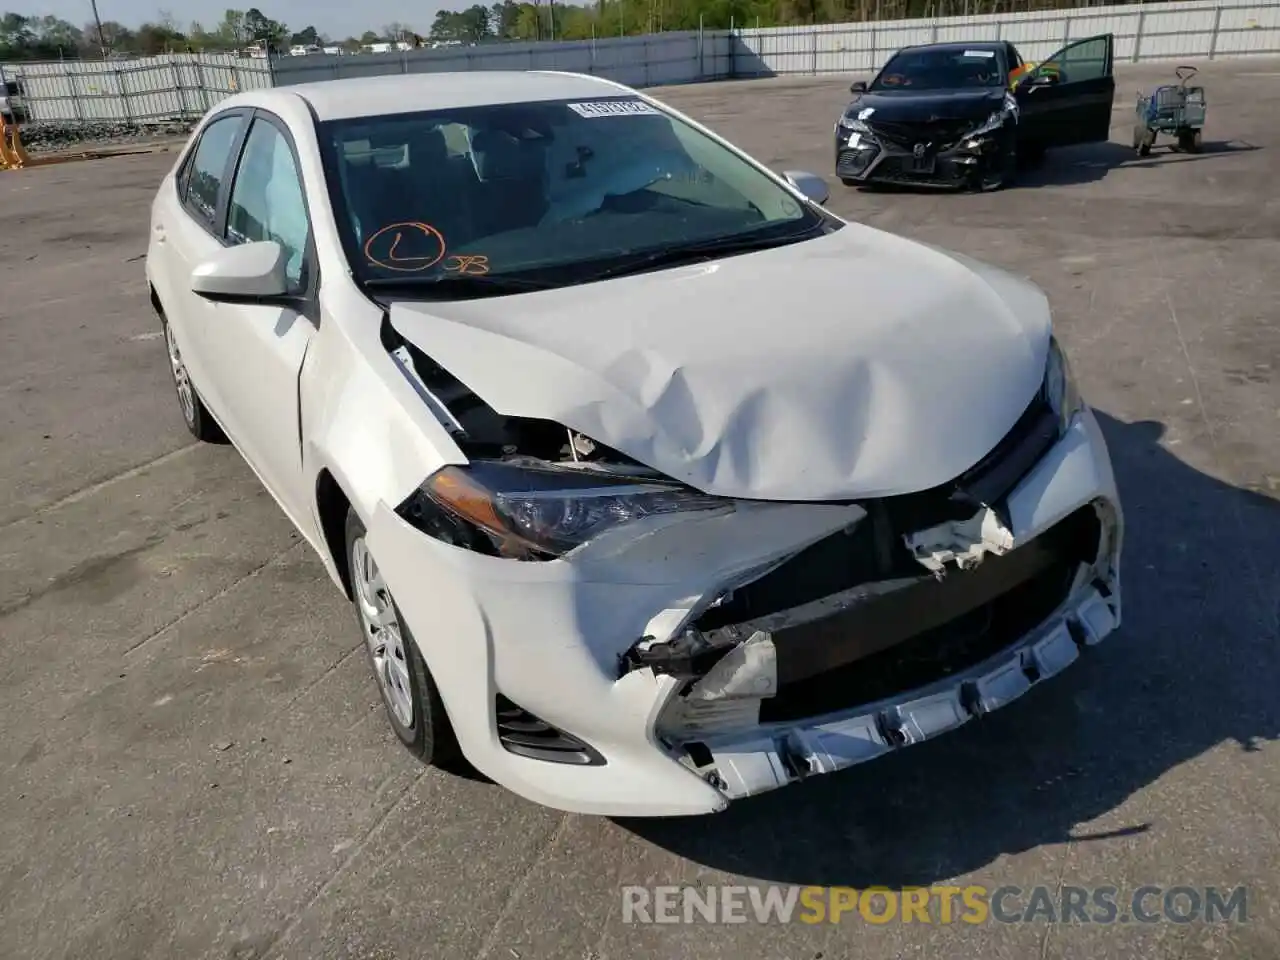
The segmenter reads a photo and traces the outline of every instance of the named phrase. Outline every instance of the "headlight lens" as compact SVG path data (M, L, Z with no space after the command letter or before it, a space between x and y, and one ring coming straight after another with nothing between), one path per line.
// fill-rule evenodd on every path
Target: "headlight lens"
M1002 110L993 113L981 124L968 133L966 137L975 137L984 135L998 129L1003 125L1006 115L1006 111Z
M1065 433L1074 417L1083 407L1083 402L1066 357L1055 338L1051 338L1043 385L1044 397L1058 417L1060 432Z
M557 557L620 525L653 516L681 512L735 509L731 501L699 493L675 484L601 474L578 469L529 466L495 462L478 462L465 467L446 466L429 478L420 491L445 510L489 534L501 556L521 556L531 551Z
M872 129L862 120L855 117L845 116L840 119L839 125L846 130L870 134Z

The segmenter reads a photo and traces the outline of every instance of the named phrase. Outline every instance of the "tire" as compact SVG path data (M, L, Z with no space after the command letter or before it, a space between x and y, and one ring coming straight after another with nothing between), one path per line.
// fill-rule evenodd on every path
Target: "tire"
M456 769L462 766L462 754L437 686L368 549L365 526L354 512L349 509L345 526L345 544L356 620L391 728L407 749L423 763L445 769Z
M227 437L207 409L192 382L167 319L162 316L161 320L171 374L185 425L191 434L199 441L214 444L224 444L228 442Z
M979 172L976 185L979 192L993 192L1010 187L1016 180L1019 164L1018 155L1015 147L1011 146L1004 150L1001 159L1001 166L998 173L989 175Z
M1202 142L1201 131L1188 129L1179 131L1178 138L1178 147L1180 151L1190 153L1196 153L1200 152Z
M1149 129L1141 136L1137 149L1139 156L1144 157L1149 156L1154 145L1156 137L1156 131Z

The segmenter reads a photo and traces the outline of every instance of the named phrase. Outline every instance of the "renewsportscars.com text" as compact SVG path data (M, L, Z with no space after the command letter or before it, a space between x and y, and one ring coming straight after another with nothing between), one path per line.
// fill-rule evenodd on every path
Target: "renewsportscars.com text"
M1073 886L935 886L894 890L878 887L720 886L673 886L629 886L622 888L622 915L625 923L691 924L696 923L838 923L842 922L951 924L1086 923L1092 924L1141 923L1247 923L1247 888L1142 885L1125 892L1114 886L1083 887Z

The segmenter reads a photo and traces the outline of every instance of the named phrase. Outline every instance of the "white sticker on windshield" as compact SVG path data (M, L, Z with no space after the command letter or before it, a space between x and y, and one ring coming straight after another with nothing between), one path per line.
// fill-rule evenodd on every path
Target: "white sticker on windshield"
M660 112L644 101L636 100L616 100L612 101L578 102L565 104L573 111L583 117L590 119L617 116L650 115L660 115Z
M965 50L963 56L987 59L994 58L996 52L988 50Z
M876 108L872 107L868 107L861 110L858 114L858 119L864 121L874 114Z

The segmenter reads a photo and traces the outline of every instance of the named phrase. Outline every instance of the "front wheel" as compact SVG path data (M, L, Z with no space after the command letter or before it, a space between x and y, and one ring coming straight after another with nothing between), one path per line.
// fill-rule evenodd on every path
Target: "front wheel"
M172 329L166 318L162 317L161 322L173 381L185 424L190 433L199 441L220 444L228 442L226 436L209 412L195 388L178 346Z
M364 526L354 511L348 511L345 537L354 607L366 649L391 727L397 736L413 755L428 765L450 768L458 764L462 755L437 687L370 551Z
M1001 155L989 165L984 164L980 169L975 185L980 192L992 192L1007 188L1013 184L1016 179L1018 168L1018 157L1016 149L1011 146L1002 151Z

